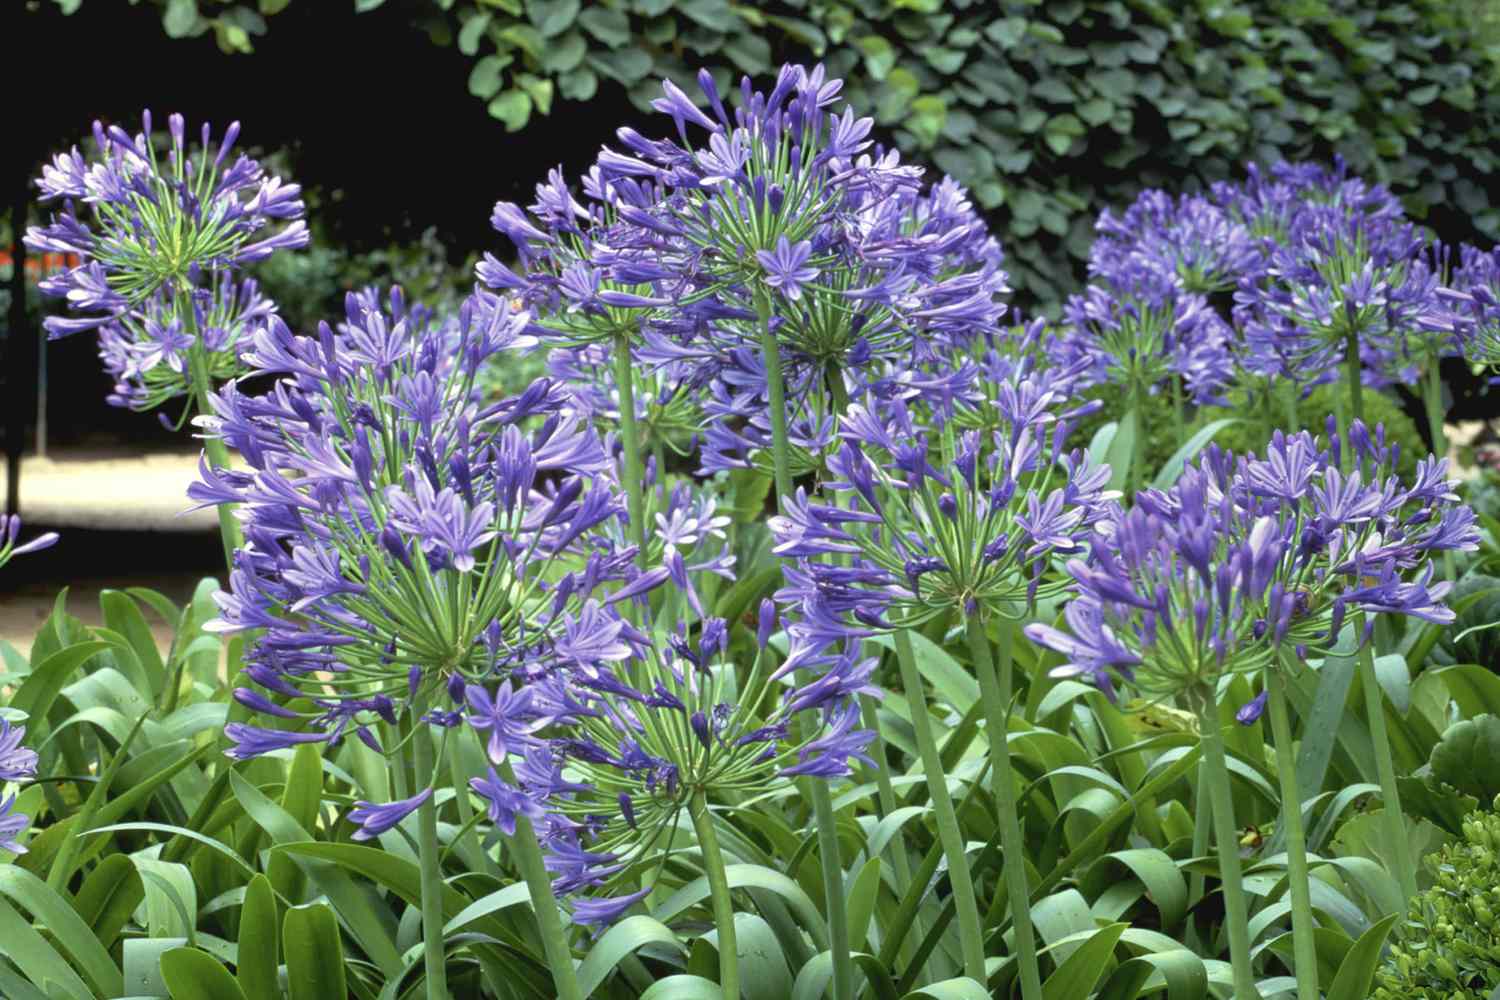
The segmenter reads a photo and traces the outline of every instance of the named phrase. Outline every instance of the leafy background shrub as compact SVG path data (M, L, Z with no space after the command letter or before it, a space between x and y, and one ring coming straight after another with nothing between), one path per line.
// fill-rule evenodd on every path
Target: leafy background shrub
M1453 240L1500 235L1500 211L1486 195L1498 162L1491 138L1500 126L1500 14L1489 0L1414 0L1386 5L1347 0L1161 3L1156 0L796 0L743 5L719 0L355 0L355 9L402 17L471 64L467 87L509 131L614 86L645 108L662 74L685 80L702 64L763 76L783 58L821 58L905 151L956 176L1001 225L1016 285L1045 302L1076 282L1098 207L1125 204L1145 186L1187 190L1236 173L1243 162L1344 156L1361 176L1389 184L1413 213ZM212 36L225 52L247 52L292 0L153 0L170 37ZM67 12L84 8L83 0L52 0Z
M1500 948L1496 944L1496 913L1500 908L1500 815L1491 810L1471 813L1463 822L1463 840L1445 846L1428 860L1436 882L1413 902L1409 920L1394 931L1392 949L1376 977L1374 1000L1486 1000L1500 984Z

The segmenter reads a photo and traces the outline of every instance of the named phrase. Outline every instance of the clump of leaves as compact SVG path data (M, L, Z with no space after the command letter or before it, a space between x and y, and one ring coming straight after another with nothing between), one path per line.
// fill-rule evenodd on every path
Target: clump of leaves
M1389 955L1377 973L1373 1000L1487 1000L1500 984L1500 923L1495 915L1500 911L1500 812L1479 810L1464 819L1462 842L1450 844L1427 859L1436 883L1413 900L1406 923L1396 930ZM1500 798L1493 805L1500 809Z

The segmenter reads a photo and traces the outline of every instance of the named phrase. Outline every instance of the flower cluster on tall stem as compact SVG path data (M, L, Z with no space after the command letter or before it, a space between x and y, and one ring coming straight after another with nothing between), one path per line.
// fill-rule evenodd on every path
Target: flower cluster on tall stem
M949 425L933 442L900 401L873 412L858 404L850 408L841 450L830 461L829 497L799 494L771 524L778 554L797 560L777 598L796 609L787 668L818 665L839 644L852 645L879 632L893 631L906 694L912 701L922 755L954 884L967 975L984 983L984 954L974 894L944 779L913 659L909 633L931 621L965 621L973 665L980 681L991 750L991 779L999 814L1023 992L1028 999L1040 996L1041 983L1030 919L1013 775L1009 763L1007 719L1012 685L1009 628L1019 613L1062 585L1050 571L1054 558L1082 551L1081 540L1111 506L1107 468L1089 466L1080 454L1061 453L1073 412L1062 413L1060 386L1019 366L990 401L1001 424L985 432ZM995 658L987 626L999 622L999 656Z
M1285 663L1334 650L1346 621L1350 622L1370 694L1373 732L1391 836L1405 836L1368 644L1375 614L1401 614L1436 622L1451 622L1454 614L1442 604L1450 584L1432 582L1435 553L1478 547L1474 513L1458 502L1443 459L1424 459L1409 485L1391 474L1396 454L1357 420L1344 441L1334 436L1326 447L1307 433L1274 436L1263 456L1235 457L1212 449L1168 491L1147 490L1096 528L1088 557L1068 562L1076 593L1065 609L1066 629L1039 623L1026 627L1028 638L1069 658L1053 675L1089 677L1112 696L1116 677L1153 698L1183 697L1199 714L1220 851L1238 995L1254 996L1231 803L1213 786L1227 783L1216 707L1221 679L1236 672L1265 672L1279 754L1291 763L1290 730L1279 695ZM1315 997L1317 964L1305 962L1312 931L1305 850L1299 817L1287 821L1300 992ZM1280 768L1285 809L1300 808L1293 767ZM1251 721L1267 703L1263 697L1240 713L1241 721ZM1398 869L1410 863L1398 846Z
M218 381L243 372L239 354L253 332L275 309L238 271L283 249L302 247L309 242L300 187L267 174L257 160L233 150L241 128L233 122L216 144L205 124L197 147L189 148L185 120L178 114L169 115L165 149L160 149L147 111L138 134L94 122L94 156L86 158L76 147L45 166L38 184L43 200L62 202L47 225L30 227L24 239L31 250L77 254L81 263L42 282L42 292L65 299L72 315L47 317L44 324L51 338L98 329L101 359L117 383L110 402L147 410L180 396L191 396L201 417L209 413L208 397ZM226 507L219 512L226 559L231 561L242 540ZM227 468L230 460L220 441L208 440L204 445L213 468Z

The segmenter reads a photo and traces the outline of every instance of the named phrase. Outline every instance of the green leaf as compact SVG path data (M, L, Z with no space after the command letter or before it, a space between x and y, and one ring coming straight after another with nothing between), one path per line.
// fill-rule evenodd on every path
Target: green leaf
M1065 113L1048 120L1044 133L1044 140L1056 155L1065 155L1072 146L1075 139L1086 133L1086 128L1076 115Z
M372 11L382 6L386 0L355 0L355 9L357 13L364 13Z
M599 5L591 5L581 11L578 19L583 28L601 42L612 48L617 48L628 44L631 38L629 18L624 11L611 7Z
M1166 986L1166 1000L1206 1000L1209 996L1207 967L1199 956L1184 948L1143 954L1124 961L1113 972L1098 995L1098 1000L1134 1000L1153 991L1151 985L1152 981L1158 981Z
M1135 439L1140 430L1141 417L1137 410L1131 409L1121 420L1113 435L1108 439L1104 459L1111 471L1110 488L1114 490L1123 490L1131 474L1130 466L1135 453ZM1145 470L1135 470L1135 481L1139 482L1143 477Z
M279 940L276 903L269 880L264 874L256 874L246 887L239 920L237 975L238 982L248 1000L279 1000Z
M628 47L614 51L598 53L590 53L586 58L589 66L597 72L627 87L632 85L644 78L651 72L653 62L651 56L638 48Z
M63 996L80 1000L89 1000L95 995L74 970L71 962L66 959L33 927L31 922L21 917L13 907L0 898L0 955L8 958L31 983L43 985L50 983L63 991Z
M498 93L503 84L502 72L513 60L513 56L492 54L481 58L472 68L468 80L468 91L475 97L486 100Z
M461 53L468 56L474 56L478 54L479 45L492 18L491 14L485 12L473 14L467 17L457 35L457 45Z
M214 957L196 948L174 948L161 956L161 974L173 1000L247 1000L236 980Z
M626 918L610 928L594 942L577 970L578 981L584 996L593 996L620 962L644 946L657 945L685 953L685 947L672 930L651 916L635 915Z
M800 885L782 873L763 866L747 864L734 864L726 867L725 876L731 889L761 889L774 893L782 898L802 921L803 930L811 934L819 950L827 946L827 928L818 908ZM665 922L707 898L709 890L707 877L699 877L678 890L664 902L655 907L655 916Z
M646 989L640 996L640 1000L722 1000L723 994L717 983L703 977L694 975L672 975L659 980Z
M124 926L144 897L144 889L138 872L127 856L114 854L104 858L92 869L84 880L73 900L75 909L90 926L95 938L101 946L107 949L113 946Z
M519 131L526 124L530 117L533 103L531 97L523 91L515 89L505 91L488 103L488 114L504 122L507 132Z
M199 18L196 0L168 0L162 19L163 28L168 37L176 39L187 37L198 26Z
M1443 733L1440 741L1431 751L1430 760L1433 776L1466 794L1474 796L1481 802L1490 803L1500 791L1500 770L1496 766L1500 759L1500 717L1485 713L1453 724Z
M100 996L114 996L123 989L122 977L109 953L96 938L91 927L69 903L43 881L26 870L10 865L0 865L0 895L8 898L32 914L35 923L46 928L51 936L73 959L73 964L89 981Z
M966 977L943 980L912 991L904 995L903 1000L990 1000L989 991L974 980Z
M1043 985L1043 1000L1071 1000L1089 995L1107 967L1115 946L1129 924L1113 923L1096 931L1062 963Z
M1327 1000L1365 1000L1370 994L1370 988L1387 936L1402 914L1394 912L1377 922L1361 935L1344 959L1327 995Z
M1221 430L1241 422L1240 418L1221 418L1210 423L1201 428L1172 455L1156 476L1152 484L1156 489L1164 490L1170 489L1181 475L1183 470L1213 439Z
M881 884L881 861L878 855L869 859L856 876L848 892L847 915L850 949L857 951L864 950L867 940ZM897 850L905 850L905 845L899 845Z
M261 14L269 17L281 12L289 6L291 0L258 0L258 8Z
M541 35L546 39L560 34L573 24L579 14L581 5L580 0L526 0L526 14Z
M286 959L289 1000L322 1000L347 996L341 941L336 917L329 907L321 903L288 909L283 926L283 946Z
M88 659L110 648L110 643L101 641L87 641L66 646L49 655L34 666L31 672L10 700L9 707L24 712L27 716L38 719L45 718L57 696L72 674Z
M884 38L878 35L870 34L852 40L855 47L863 54L866 70L872 80L878 82L882 81L896 64L897 53L894 47Z
M793 978L774 932L763 918L753 913L735 913L734 918L736 933L737 958L742 980L742 996L747 1000L785 1000L793 991ZM716 949L718 942L716 932L712 936Z
M947 113L947 107L943 98L933 95L922 95L912 100L908 109L908 116L902 124L915 135L922 148L930 148L937 140L941 134Z

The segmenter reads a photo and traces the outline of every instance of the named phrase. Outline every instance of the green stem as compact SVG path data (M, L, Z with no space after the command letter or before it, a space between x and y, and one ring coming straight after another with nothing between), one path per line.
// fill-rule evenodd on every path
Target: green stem
M1397 785L1397 780L1386 723L1382 691L1374 668L1373 653L1368 643L1361 643L1358 654L1358 672L1363 691L1369 731L1373 744L1382 796L1382 816L1386 838L1394 855L1393 861L1405 904L1409 903L1417 892L1415 872ZM1363 621L1358 619L1351 624L1357 640L1362 636Z
M646 556L646 530L644 504L644 472L641 454L641 445L635 405L634 374L631 363L630 337L624 334L616 335L614 346L615 374L620 416L620 432L624 458L624 485L627 497L627 510L630 521L630 541L638 547L637 562L644 567Z
M1174 375L1171 380L1171 385L1176 425L1175 432L1175 443L1179 449L1186 441L1186 428L1185 407L1182 380L1181 376Z
M859 701L863 726L874 735L869 751L876 764L874 769L879 815L883 818L892 814L900 805L895 792L883 737L880 731L877 703L872 695L860 694ZM897 885L908 886L912 884L911 865L903 836L892 837L887 849L889 853ZM898 956L904 965L908 963L914 943L904 936ZM924 933L920 922L914 916L912 925L918 939Z
M1300 429L1300 419L1298 409L1299 390L1296 383L1288 380L1285 391L1282 395L1285 411L1285 418L1288 424L1284 430L1288 434L1298 433Z
M854 975L847 930L847 909L835 814L827 782L814 779L809 787L814 809L833 963L833 1000L854 1000ZM756 300L762 343L763 360L766 367L772 437L772 454L778 510L782 510L792 491L786 411L786 397L777 341L770 326L771 302L768 295L760 293Z
M432 794L419 807L417 832L426 991L427 1000L450 1000L446 977L446 953L444 937L443 880L441 869L441 851L437 831L437 808ZM433 783L435 768L433 747L428 727L419 723L408 745L416 785L429 785ZM414 718L420 720L422 713L414 706Z
M841 423L850 404L848 393L844 378L842 369L835 364L830 364L826 372L826 381L829 388L836 417Z
M1308 860L1296 768L1295 750L1285 695L1281 663L1271 662L1265 672L1265 682L1281 795L1281 821L1287 856L1294 957L1293 972L1296 978L1298 1000L1320 1000L1315 932L1316 924L1311 904Z
M214 387L208 367L207 350L196 338L189 351L189 373L197 409L201 416L210 417L214 415L210 400ZM232 505L218 504L217 510L227 569L232 572L234 552L244 543L238 521L234 518ZM203 438L203 447L210 467L216 470L229 469L230 463L227 446L216 436L209 434ZM184 312L190 324L192 315L190 305Z
M1351 329L1345 336L1345 375L1351 402L1350 420L1364 420L1362 377L1362 369L1359 354L1357 333ZM1347 426L1340 429L1347 432Z
M1125 483L1125 503L1133 504L1135 492L1143 471L1140 467L1143 462L1145 429L1144 394L1138 382L1131 389L1131 413L1133 417L1133 435L1130 445L1129 463Z
M908 703L917 744L943 851L946 858L959 929L965 974L982 986L987 982L983 933L963 836L958 823L941 758L933 733L920 674L917 669L909 635L905 630L897 630L893 637L900 669L903 691ZM1016 912L1025 910L1024 903Z
M767 375L770 417L773 442L773 464L777 506L780 511L785 497L790 497L792 492L792 478L790 470L790 450L786 414L786 398L779 353L779 346L770 325L770 299L762 295L757 300L761 333L762 356Z
M1260 1000L1252 970L1246 894L1243 887L1238 837L1224 743L1213 691L1208 688L1193 692L1199 719L1219 860L1220 876L1225 906L1225 921L1233 973L1235 1000Z
M577 978L572 952L567 939L536 834L529 818L517 814L515 834L506 839L528 888L529 896L542 940L545 956L559 1000L584 1000ZM508 784L515 785L515 776L507 760L496 768L500 775Z
M1008 718L1012 702L1013 670L1009 627L1001 622L998 669L982 619L977 613L967 616L966 633L984 704L991 759L991 786L999 816L1004 876L1009 903L1023 1000L1040 1000L1043 994L1029 905L1030 893L1026 870L1026 852L1018 814L1014 781L1008 745Z
M709 884L711 905L717 931L720 971L720 988L723 1000L739 1000L739 976L737 946L733 906L723 860L705 793L700 788L692 797L689 808L702 855L704 870Z

